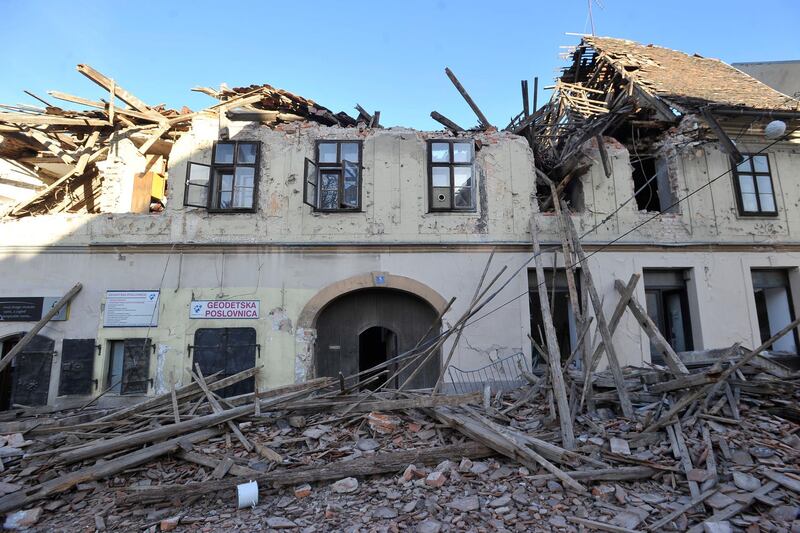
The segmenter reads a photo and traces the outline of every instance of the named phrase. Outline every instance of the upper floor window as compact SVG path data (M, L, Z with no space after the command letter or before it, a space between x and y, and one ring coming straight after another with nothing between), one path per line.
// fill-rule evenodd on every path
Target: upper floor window
M431 211L471 210L475 209L475 197L474 152L473 143L456 140L429 140L428 148L429 207Z
M325 141L317 141L315 162L306 157L304 176L304 202L319 211L359 211L361 207L361 194L362 174L361 169L362 143L358 141Z
M777 211L769 164L768 155L742 154L745 159L734 168L734 181L737 197L738 210L741 215L776 215Z
M256 142L221 141L214 144L211 165L192 162L188 162L184 206L204 207L213 212L251 212L255 210L260 143Z

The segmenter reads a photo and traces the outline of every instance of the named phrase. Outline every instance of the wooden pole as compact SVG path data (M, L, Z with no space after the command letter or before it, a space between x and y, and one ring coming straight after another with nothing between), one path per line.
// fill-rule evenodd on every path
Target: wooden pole
M82 284L78 283L66 293L47 313L40 321L36 323L16 345L11 349L7 355L0 359L0 373L12 361L15 356L19 354L48 322L59 313L62 308L69 303L74 296L82 289Z
M537 290L544 327L548 353L548 361L550 372L550 376L557 404L563 447L570 450L574 449L575 441L570 408L561 367L561 356L558 341L545 291L539 290L544 284L544 271L541 256L536 219L531 217L531 231L537 280Z
M566 204L562 202L563 218L571 231L575 248L582 266L581 270L584 277L597 321L598 328L604 343L610 368L615 382L623 413L627 418L635 419L635 414L626 389L624 378L615 349L612 342L612 335L608 326L603 309L601 300L595 287L589 266L579 238L568 212Z
M477 116L483 128L491 127L491 124L482 112L466 90L459 81L453 72L449 68L445 68L445 72L453 84Z

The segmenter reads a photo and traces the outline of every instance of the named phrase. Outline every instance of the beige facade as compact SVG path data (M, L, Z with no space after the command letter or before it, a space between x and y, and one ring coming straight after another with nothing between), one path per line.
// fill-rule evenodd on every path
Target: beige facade
M448 138L450 134L399 129L336 128L299 123L274 128L200 115L172 149L169 167L170 191L164 213L126 214L126 200L144 161L122 140L116 159L104 165L109 186L102 195L110 212L99 214L59 214L0 220L0 296L50 296L62 294L79 280L85 286L72 303L67 321L49 323L41 333L55 341L48 402L54 404L70 400L58 396L62 339L95 339L99 349L94 361L95 395L105 389L112 339L145 338L152 339L148 394L167 391L172 383L188 384L192 357L189 350L198 328L249 327L256 329L260 389L307 379L315 375L315 316L337 296L370 286L413 293L439 311L451 296L458 299L444 317L445 328L464 312L490 251L497 248L492 274L505 264L511 273L531 258L530 217L541 227L545 266L553 266L553 249L561 247L558 227L552 214L538 212L532 151L524 138L500 131L463 135L476 146L477 201L474 213L429 212L426 140ZM579 179L583 206L573 217L581 234L587 252L594 252L588 263L609 314L617 303L614 281L649 268L673 268L685 271L694 349L725 347L737 341L747 346L759 345L760 335L751 272L753 268L787 268L794 302L800 302L800 209L800 153L796 144L779 144L768 150L778 216L745 218L738 213L728 157L713 144L671 142L660 149L668 167L668 184L675 199L699 190L680 204L678 213L662 215L627 234L654 215L627 201L634 191L630 153L611 137L605 139L614 173L607 178L594 142L583 149L593 166ZM182 206L187 162L210 163L212 147L224 130L232 140L260 141L257 205L255 213L209 213L206 209ZM470 370L519 351L531 356L529 282L524 268L487 308L492 313L465 329L452 365ZM313 158L316 140L362 140L363 209L359 212L319 213L303 203L304 159ZM112 328L102 325L108 290L160 290L158 324L152 327ZM192 300L259 300L259 319L190 319ZM638 364L651 359L648 339L630 314L626 314L614 338L623 364ZM26 330L31 323L0 321L0 339ZM767 144L754 135L738 141L742 152L758 151ZM635 298L645 304L644 284L639 285Z

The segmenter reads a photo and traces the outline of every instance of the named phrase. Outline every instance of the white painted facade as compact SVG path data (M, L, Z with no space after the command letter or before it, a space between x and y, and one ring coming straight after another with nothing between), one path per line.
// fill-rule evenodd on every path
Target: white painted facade
M555 218L537 211L533 157L526 139L502 132L468 134L476 143L479 194L475 213L431 213L428 209L426 140L450 135L401 129L327 128L301 122L274 129L250 123L220 121L201 115L177 142L170 155L168 204L164 213L125 214L126 194L142 164L123 143L115 173L108 173L108 213L47 215L0 220L0 296L49 296L62 294L79 281L85 286L70 306L69 320L49 324L40 333L55 340L49 403L58 404L59 352L63 338L93 338L101 348L94 365L95 393L102 391L108 364L108 340L147 337L156 345L149 368L153 383L147 394L167 391L171 383L188 384L191 359L187 350L198 327L254 326L260 348L259 389L312 378L315 333L307 308L324 289L375 273L412 280L428 289L429 302L458 298L444 318L445 327L464 312L490 251L498 248L490 276L505 264L512 273L531 257L530 219L533 215L541 229L540 239L547 251L561 246ZM768 150L778 212L776 217L743 217L738 214L728 158L713 145L666 147L673 193L680 197L724 175L680 204L680 213L660 216L589 258L589 265L609 315L617 301L614 283L646 268L686 268L694 349L726 347L737 341L752 347L761 343L750 269L759 267L788 268L794 305L800 301L800 154L796 145L777 145ZM262 142L256 213L210 214L204 209L183 206L186 162L210 163L212 145L226 127L231 139ZM505 305L466 329L452 363L459 368L473 369L520 350L530 356L530 318L527 275L524 268L485 310ZM363 211L320 214L302 202L304 159L314 157L314 142L321 139L363 141ZM607 137L613 170L611 179L605 176L596 148L585 147L595 164L581 179L586 209L573 215L580 234L599 224L634 192L628 151ZM108 329L102 321L106 290L160 290L158 326ZM191 300L259 300L261 317L257 320L191 319ZM652 216L629 202L582 241L589 254ZM650 359L648 338L627 312L613 339L623 364L639 364ZM0 321L0 339L27 330L32 323ZM751 137L738 143L741 151L757 151L766 143ZM635 297L645 304L644 286L640 282ZM544 253L545 266L552 265L553 253Z

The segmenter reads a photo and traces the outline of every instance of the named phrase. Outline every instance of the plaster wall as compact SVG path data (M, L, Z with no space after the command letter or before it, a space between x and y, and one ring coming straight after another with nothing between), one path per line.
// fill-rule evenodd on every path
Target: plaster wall
M156 348L150 359L151 393L166 392L173 381L178 385L188 384L191 359L187 346L193 344L197 327L254 327L260 347L260 389L313 377L313 345L316 332L300 319L309 302L328 285L374 272L409 277L444 298L457 297L456 304L443 316L446 328L464 312L489 252L463 252L353 253L238 251L206 253L197 248L180 253L119 251L15 254L0 260L0 295L62 295L78 279L85 285L71 305L68 321L49 323L41 333L55 340L58 355L63 338L94 338L102 349L95 362L94 376L101 391L108 365L108 341L115 339L150 337ZM723 347L737 341L751 347L760 343L750 269L757 267L789 268L794 290L793 302L800 302L797 290L800 252L776 252L766 249L762 252L636 251L599 252L588 260L607 314L611 314L618 298L613 283L645 268L687 268L690 279L690 303L695 349ZM523 269L482 313L494 311L466 329L452 364L470 370L519 351L530 355L527 275ZM107 289L161 290L158 325L150 328L105 328L102 318ZM188 318L191 299L252 299L261 301L259 320L200 320ZM649 341L630 313L626 313L614 338L621 363L638 365L649 360ZM530 258L526 252L496 253L489 278L506 264L511 272ZM50 393L51 403L61 403L69 399L56 397L61 357L54 357ZM29 329L30 323L0 323L0 338ZM635 298L644 303L644 285L638 285ZM544 266L552 266L552 255L547 254Z

